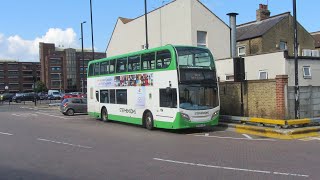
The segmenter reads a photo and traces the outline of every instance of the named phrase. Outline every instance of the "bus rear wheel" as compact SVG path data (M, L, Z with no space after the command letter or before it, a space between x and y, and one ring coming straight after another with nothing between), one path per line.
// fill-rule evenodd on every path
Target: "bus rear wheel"
M106 122L108 121L108 113L106 108L104 108L106 107L102 108L101 113L101 121Z
M154 129L154 125L153 116L151 112L149 111L147 112L146 113L144 117L144 122L145 128L149 130L153 130Z

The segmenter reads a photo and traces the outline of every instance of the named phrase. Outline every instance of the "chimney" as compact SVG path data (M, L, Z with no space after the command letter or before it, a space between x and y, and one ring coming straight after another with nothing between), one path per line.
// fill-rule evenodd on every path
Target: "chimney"
M233 58L237 56L236 41L237 37L236 22L236 15L237 17L238 13L228 13L227 15L229 16L230 20L231 36L231 54Z
M260 9L256 10L256 19L257 21L261 21L269 18L271 13L270 12L268 9L268 5L260 4L259 3L259 8Z

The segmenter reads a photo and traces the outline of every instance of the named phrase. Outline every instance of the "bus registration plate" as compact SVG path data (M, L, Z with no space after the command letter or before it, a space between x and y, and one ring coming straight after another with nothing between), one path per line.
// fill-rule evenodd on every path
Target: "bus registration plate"
M207 125L203 124L200 124L196 125L196 127L205 127Z

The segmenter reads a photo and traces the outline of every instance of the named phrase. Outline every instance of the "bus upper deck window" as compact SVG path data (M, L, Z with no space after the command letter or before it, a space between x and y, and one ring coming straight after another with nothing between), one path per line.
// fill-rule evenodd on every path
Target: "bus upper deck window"
M145 70L155 69L155 53L149 53L145 54L142 54L141 57L142 65L142 69Z
M157 66L156 64L157 68L157 69L161 69L168 68L171 62L171 56L170 51L166 50L162 51L157 52L156 58L157 62L156 60Z

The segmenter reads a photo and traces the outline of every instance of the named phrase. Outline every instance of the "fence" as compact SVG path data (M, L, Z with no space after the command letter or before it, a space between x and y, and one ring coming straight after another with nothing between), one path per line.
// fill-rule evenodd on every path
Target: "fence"
M300 118L311 118L320 117L320 86L301 86L299 87L300 103ZM294 119L295 117L295 94L294 87L290 86L289 85L287 92L287 98L288 106L287 104L288 118L290 119Z

